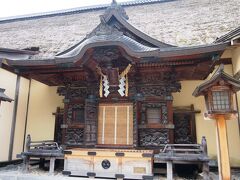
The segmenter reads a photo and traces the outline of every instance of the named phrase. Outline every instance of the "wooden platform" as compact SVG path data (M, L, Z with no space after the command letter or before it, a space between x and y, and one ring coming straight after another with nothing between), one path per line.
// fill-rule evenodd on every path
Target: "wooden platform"
M152 171L153 167L153 151L149 150L140 150L118 149L73 149L65 151L64 164L64 169L63 174L74 176L102 177L109 178L116 178L121 179L125 178L130 179L153 179L153 175Z

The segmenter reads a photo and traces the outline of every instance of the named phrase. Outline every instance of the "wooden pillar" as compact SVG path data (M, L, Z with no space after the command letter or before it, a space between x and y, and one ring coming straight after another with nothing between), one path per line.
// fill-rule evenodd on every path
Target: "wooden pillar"
M50 159L49 172L49 174L52 175L54 174L55 160L54 156L53 158L52 156Z
M134 147L138 147L138 121L140 117L139 117L141 112L139 112L139 108L141 104L140 103L139 101L134 101L133 104L133 145Z
M172 96L169 96L167 103L168 123L174 127L173 118L173 113L172 100ZM170 129L169 130L169 143L173 144L174 142L174 128Z
M216 125L217 139L217 143L218 149L217 147L218 159L219 178L221 180L230 180L231 176L229 159L228 144L227 133L227 129L225 117L224 115L217 115L215 116L216 120Z
M23 159L23 172L26 173L29 171L30 160L29 156L24 156Z
M203 178L204 180L208 180L210 179L209 176L209 166L208 162L204 162L202 168ZM203 152L206 157L208 153L207 147L207 144L206 137L204 136L202 137L202 141L201 143Z
M203 175L203 179L205 180L209 180L210 179L209 176L209 167L208 162L204 162L206 163L203 163L202 171Z
M167 161L167 180L172 180L173 178L173 165L172 161Z

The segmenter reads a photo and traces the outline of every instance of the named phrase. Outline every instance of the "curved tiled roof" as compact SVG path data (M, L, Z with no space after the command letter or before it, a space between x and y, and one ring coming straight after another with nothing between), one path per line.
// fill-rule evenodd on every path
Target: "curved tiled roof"
M68 58L76 56L81 52L80 56L84 56L83 55L87 49L92 47L107 46L120 46L124 48L128 54L132 54L136 55L141 53L157 51L159 49L157 48L149 47L141 44L126 36L122 35L118 36L114 35L103 35L99 36L94 36L88 39L87 39L70 51L61 55L56 56L59 58Z
M194 90L193 95L193 96L197 97L198 96L203 95L204 91L212 86L217 82L220 82L218 81L223 80L232 86L232 89L236 92L240 90L240 80L238 80L228 74L225 73L223 65L220 65L218 69L212 77L207 81L200 85Z
M219 43L228 42L235 38L240 38L240 25L239 27L222 36L218 38L213 42L215 43Z

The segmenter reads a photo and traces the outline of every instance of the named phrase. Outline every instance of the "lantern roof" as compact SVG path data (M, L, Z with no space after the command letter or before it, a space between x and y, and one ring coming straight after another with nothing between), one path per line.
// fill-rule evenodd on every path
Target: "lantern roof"
M238 80L228 74L224 72L224 66L225 65L221 64L215 73L211 78L211 79L198 86L194 91L193 94L193 96L197 97L201 95L203 95L213 86L218 85L222 81L228 85L229 86L230 86L232 91L235 92L239 91L240 89L240 80Z
M7 101L9 102L13 101L13 100L4 94L5 90L5 89L0 88L0 101Z

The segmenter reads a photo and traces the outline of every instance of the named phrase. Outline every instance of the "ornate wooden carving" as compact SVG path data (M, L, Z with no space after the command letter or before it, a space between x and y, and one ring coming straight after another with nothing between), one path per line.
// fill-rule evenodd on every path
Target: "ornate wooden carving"
M84 97L82 98L86 97L89 92L89 89L88 91L87 87L74 88L70 87L58 87L58 90L57 91L59 95L64 96L65 96L65 99L68 99L77 98L75 97L79 98Z
M140 87L139 88L139 92L140 92L145 96L163 96L167 95L167 88L164 86L142 86Z
M189 107L187 107L175 108L175 113L174 111L173 118L175 127L174 132L174 143L179 144L187 144L196 143L196 138L195 119L195 113L199 113L199 111L195 111L193 105Z
M180 115L174 115L175 123L175 129L174 134L175 140L174 138L175 143L180 144L188 144L193 143L193 138L191 134L191 128L190 124L191 116L190 114L182 114Z
M155 96L151 96L151 98L144 99L141 103L141 109L140 111L141 115L139 127L139 140L140 146L158 146L162 144L169 143L173 143L173 130L174 126L172 120L172 100L171 96L166 96L170 98L169 99L165 98L161 100L156 99L158 98L152 98ZM149 116L151 112L157 112L153 109L158 109L156 110L160 113L159 117L159 121L152 123L151 122L148 116ZM158 118L157 116L154 117Z
M52 113L55 115L55 126L54 137L54 141L58 143L59 144L63 143L62 142L62 137L61 126L63 123L63 109L60 109L58 106L56 113Z
M178 144L188 144L195 143L194 135L193 134L191 124L192 118L192 114L187 114L181 113L183 114L174 114L174 123L175 127L174 134L174 142Z
M157 108L161 109L161 119L160 123L163 124L167 124L169 123L168 118L168 113L167 104L164 102L148 103L144 102L142 105L142 109L141 124L147 124L147 119L146 112L148 108Z
M85 145L96 145L97 141L97 119L98 111L97 104L98 106L96 99L92 98L90 98L85 100Z
M145 96L167 96L171 95L172 92L177 92L181 89L180 88L179 84L170 85L166 84L162 84L164 85L142 85L138 87L138 91L144 95Z
M115 60L113 59L118 59L120 57L120 53L119 49L115 47L116 48L110 47L97 47L99 48L95 48L93 54L93 58L99 62L103 62L108 63L110 61Z
M153 129L147 128L149 129L139 129L139 145L141 146L150 147L163 145L168 143L169 141L168 130L166 129Z
M168 118L168 110L166 105L164 105L161 107L162 113L162 118L161 122L162 124L166 124L169 123Z
M80 109L84 107L84 105L82 104L77 104L79 103L75 104L68 104L68 107L66 111L66 120L68 124L75 123L72 121L74 121L73 113L75 109ZM78 122L74 122L76 123Z
M138 86L138 92L143 94L145 96L170 96L172 92L176 92L180 91L181 87L181 83L176 80L176 73L175 75L174 71L169 71L167 72L161 72L157 73L147 72L146 73L142 72L140 73L140 77L135 77L138 79L135 79L139 82L137 86Z
M84 141L84 129L82 128L67 128L65 138L65 144L70 146L83 145Z

